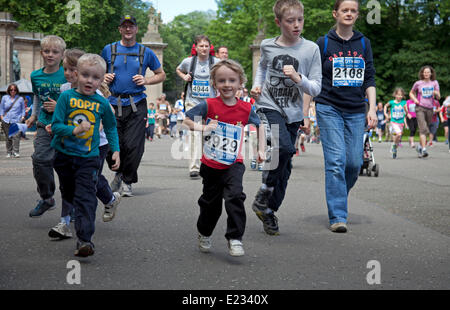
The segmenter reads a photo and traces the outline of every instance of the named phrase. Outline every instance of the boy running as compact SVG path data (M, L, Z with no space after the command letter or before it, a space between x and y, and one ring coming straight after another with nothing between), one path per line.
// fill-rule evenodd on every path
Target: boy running
M390 130L393 137L393 142L391 150L392 155L395 160L397 157L398 147L401 141L402 136L404 127L406 123L405 115L407 114L405 97L405 92L402 88L398 87L395 90L393 95L395 99L390 101L385 105L384 110L386 118L390 120ZM386 112L390 109L390 115Z
M112 152L113 170L118 171L120 164L119 142L115 117L107 99L95 93L102 83L106 68L106 64L102 57L92 54L85 54L78 59L77 70L77 88L66 91L60 97L52 121L52 130L55 135L51 145L56 151L54 166L59 177L62 199L73 205L75 209L75 228L78 239L75 256L86 257L94 254L94 245L91 240L95 230L95 216L97 205L96 190L100 165L99 155L100 133L100 127L101 121Z
M56 208L54 199L55 185L53 167L53 163L55 152L51 147L52 135L44 128L51 123L56 104L60 94L60 86L66 82L63 68L61 64L66 45L63 39L57 36L50 35L45 37L41 41L41 56L43 57L44 67L38 70L32 72L30 77L35 97L32 116L26 122L29 129L37 119L37 131L34 143L34 152L32 156L33 170L33 175L37 184L37 190L41 199L33 210L30 211L29 216L33 218L37 218L43 215L47 211Z
M257 71L253 88L251 94L257 101L256 105L260 116L267 118L272 132L277 131L279 138L277 142L272 136L272 146L275 154L279 154L278 165L275 169L263 172L263 183L257 194L252 208L263 223L264 231L270 235L279 235L278 218L274 215L280 207L285 195L292 167L292 157L296 154L295 142L298 130L305 115L308 115L309 104L304 107L302 94L306 93L314 97L320 93L322 76L320 53L318 46L314 43L301 37L304 24L304 6L299 0L278 0L274 7L275 21L281 32L281 36L263 41L261 47L261 59ZM309 119L305 119L303 127L309 127ZM277 159L271 158L272 163Z
M259 136L258 161L262 162L264 158L264 147L265 143L264 126L260 126L260 119L252 109L251 104L238 99L235 95L237 91L245 81L245 75L241 66L232 60L223 60L214 66L211 71L212 86L220 92L220 97L208 99L204 103L200 103L187 112L184 123L191 130L205 132L205 144L201 161L200 174L203 179L203 193L198 202L200 206L200 214L197 224L199 236L199 249L203 252L209 252L211 247L211 236L222 212L222 200L225 200L225 208L228 215L226 238L228 242L230 256L244 256L244 251L242 241L246 223L246 216L244 203L246 196L243 191L242 182L245 168L241 151L243 142L244 128L249 123L259 127ZM200 118L205 121L207 125L198 122Z

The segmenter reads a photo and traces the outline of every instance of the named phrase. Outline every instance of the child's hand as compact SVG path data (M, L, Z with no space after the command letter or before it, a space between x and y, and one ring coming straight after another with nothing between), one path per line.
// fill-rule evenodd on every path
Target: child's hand
M45 129L47 132L47 133L51 135L52 133L51 124L50 124L46 126Z
M36 116L33 115L31 116L26 120L25 124L26 124L28 128L31 128L33 125L36 119Z
M304 125L299 127L301 128L299 129L303 130L306 135L309 135L310 133L310 128L311 122L309 118L304 118Z
M298 83L302 80L300 75L299 75L295 69L292 65L285 65L283 68L283 73L293 81L297 84Z
M112 161L114 161L114 163L111 167L111 170L116 171L120 168L120 153L118 152L114 152L112 156Z
M84 121L78 125L73 131L73 135L75 135L75 136L85 132L89 131L91 127L91 123L86 121Z
M264 163L262 162L266 161L267 157L266 159L266 153L264 151L260 150L258 151L258 155L257 162L260 163Z
M55 111L56 103L58 103L54 100L50 98L47 99L49 100L43 103L43 107L47 112L52 113Z
M257 101L258 101L259 97L261 94L261 89L260 87L256 87L252 89L250 93L253 98Z
M203 131L206 132L210 132L216 129L218 125L218 121L216 120L211 120L209 124L204 127Z
M112 73L107 73L106 75L105 73L104 80L104 81L108 84L112 83L115 77L115 73L111 74Z

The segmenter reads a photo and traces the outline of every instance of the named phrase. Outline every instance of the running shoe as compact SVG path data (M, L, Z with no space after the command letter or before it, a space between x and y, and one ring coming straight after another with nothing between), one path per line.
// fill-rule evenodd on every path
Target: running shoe
M94 255L95 251L95 249L94 245L90 242L85 242L78 240L77 243L76 251L75 252L75 256L80 257L86 257Z
M303 153L306 152L305 145L303 144L301 144L301 149Z
M112 192L119 192L122 187L122 174L120 173L116 173L114 178L110 185Z
M348 230L347 225L344 223L335 223L330 226L330 230L335 233L346 233Z
M133 185L129 184L123 183L122 187L121 196L124 197L133 197L132 186Z
M272 193L270 190L267 190L259 189L257 193L254 201L252 205L252 208L254 212L258 215L258 217L267 210L269 202L269 199Z
M6 156L6 158L11 158L12 154L11 153L7 153Z
M114 200L110 203L104 206L103 221L104 222L109 222L113 220L115 216L117 209L121 199L121 194L118 192L113 192Z
M258 171L263 171L263 164L261 163L262 164L258 164Z
M300 156L299 149L296 149L296 156Z
M38 218L42 216L46 211L50 210L54 210L56 207L55 201L52 197L51 199L41 200L40 199L37 205L34 209L30 211L29 216L33 218Z
M15 152L13 152L12 155L13 158L20 158L20 154Z
M239 240L234 239L230 239L228 242L229 254L234 257L240 257L245 255L245 253L242 242Z
M422 148L420 145L417 145L416 150L418 154L418 157L421 158L423 157L423 153Z
M422 152L422 156L423 158L427 158L429 155L426 149L423 149Z
M54 227L50 230L48 234L50 238L61 239L68 239L73 237L72 233L70 229L66 223L62 222L60 223L59 223Z
M253 159L251 162L251 165L250 166L252 170L256 170L257 166L257 164L256 160Z
M392 151L391 149L393 159L396 159L397 157L397 150L398 152L397 147L395 144L392 146Z
M199 250L204 253L206 253L210 252L211 246L211 237L207 237L202 235L203 234L198 233L198 240Z

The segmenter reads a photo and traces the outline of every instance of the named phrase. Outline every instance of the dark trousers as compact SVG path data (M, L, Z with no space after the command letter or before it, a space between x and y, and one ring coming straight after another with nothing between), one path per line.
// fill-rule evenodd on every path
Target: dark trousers
M117 116L118 107L114 106L116 114L117 126L120 148L120 156L121 166L117 172L122 173L122 180L127 184L138 183L138 176L137 172L143 155L145 150L145 134L147 118L147 103L146 98L136 103L137 112L133 112L131 106L126 106L122 107L123 113L121 117ZM108 156L108 162L111 166L111 156Z
M269 187L273 187L274 191L269 200L269 208L274 211L278 211L284 199L292 168L292 157L296 152L295 143L300 122L289 124L285 123L287 122L279 112L272 110L264 109L262 112L264 113L270 125L272 133L271 143L272 147L271 163L274 164L271 170L267 170L263 172L263 183ZM278 139L274 138L274 134L278 134ZM279 130L277 131L274 125L278 126Z
M151 138L153 141L154 136L155 124L149 124L149 125L146 129L146 136L147 138Z
M108 143L107 145L101 146L99 149L100 154L99 157L99 171L98 176L97 191L96 195L99 200L105 205L109 203L112 199L113 195L111 188L107 180L102 173L105 160L106 157L110 149Z
M33 170L33 175L37 184L37 190L43 200L52 198L55 191L55 186L53 164L55 153L54 149L51 146L51 142L54 137L46 132L45 125L39 122L37 124L37 133L34 142L34 152L32 156Z
M60 187L62 199L73 206L75 209L75 228L78 239L85 242L90 242L95 231L95 221L97 204L96 187L98 181L99 161L99 157L84 158L73 156L69 156L63 153L57 152L54 163L54 167L59 177Z
M227 230L225 237L227 240L232 239L242 240L245 231L246 221L246 215L244 203L246 196L243 192L243 188L242 184L245 167L242 163L236 163L226 170L222 170L214 169L202 164L200 168L200 174L203 179L203 193L198 201L200 208L200 215L198 219L197 226L199 233L205 236L211 236L222 213L222 200L225 200L225 209L228 215L227 224Z

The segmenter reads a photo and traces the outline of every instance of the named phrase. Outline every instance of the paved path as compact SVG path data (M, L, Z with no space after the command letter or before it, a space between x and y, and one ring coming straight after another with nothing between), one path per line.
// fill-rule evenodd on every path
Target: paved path
M6 159L1 144L0 161L0 268L0 289L158 289L201 290L362 289L450 289L450 208L448 202L450 187L450 156L447 145L439 144L430 150L431 158L419 161L414 150L404 147L400 149L398 161L390 159L388 143L375 144L375 157L381 167L380 178L362 176L351 194L349 233L341 235L331 233L327 228L327 215L324 194L323 159L320 146L307 144L307 152L294 159L294 168L284 204L279 213L281 236L273 237L264 234L261 224L251 210L251 204L260 182L260 172L246 170L243 190L247 193L247 227L244 241L246 256L232 259L228 254L224 237L226 221L225 211L214 233L212 254L202 254L197 249L195 224L198 213L197 201L201 192L201 180L189 181L186 161L172 159L170 155L171 139L165 138L146 145L146 154L139 172L140 182L134 189L136 196L122 201L116 220L110 223L101 222L101 206L97 213L97 230L94 238L96 253L93 257L81 260L81 285L69 285L66 281L68 262L74 259L75 240L51 241L47 236L48 230L59 221L60 209L49 212L39 219L30 219L27 214L37 200L30 156L32 152L32 140L21 142L21 159ZM381 285L369 285L366 278L377 269L367 267L368 261L379 261L381 269ZM60 205L60 195L58 191L56 200ZM111 179L112 174L107 170L106 175Z

